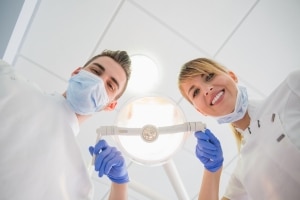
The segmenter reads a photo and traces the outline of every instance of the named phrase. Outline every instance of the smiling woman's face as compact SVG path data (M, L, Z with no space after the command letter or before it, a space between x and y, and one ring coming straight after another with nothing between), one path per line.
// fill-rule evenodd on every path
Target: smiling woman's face
M211 73L207 75L198 75L186 80L181 84L183 93L184 92L189 100L198 111L204 115L216 117L225 115L230 113L234 111L237 94L237 84L236 86L237 78L233 72L229 71L228 73L224 72L216 73Z

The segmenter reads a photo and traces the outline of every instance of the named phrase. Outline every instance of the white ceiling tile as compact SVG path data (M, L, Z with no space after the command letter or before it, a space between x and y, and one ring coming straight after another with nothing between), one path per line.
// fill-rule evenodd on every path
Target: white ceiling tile
M40 64L44 67L63 77L68 77L72 70L83 65L91 56L92 53L95 46L108 25L118 5L119 0L111 0L99 1L95 0L83 1L78 1L75 3L71 0L62 1L56 0L42 0L28 31L20 53L21 54Z
M241 79L250 87L254 88L261 94L268 95L285 78L287 74L296 69L300 69L300 66L297 58L300 52L300 19L300 2L296 0L278 1L267 0L263 1L260 1L252 12L237 31L232 39L228 41L224 48L217 57L218 60L238 74Z
M228 37L251 7L255 2L255 0L237 1L239 0L229 0L225 1L219 0L208 1L204 0L190 0L186 1L174 0L171 2L166 0L158 1L137 0L134 4L142 9L152 17L172 31L174 35L178 35L185 39L187 43L193 44L200 50L211 55L213 55Z

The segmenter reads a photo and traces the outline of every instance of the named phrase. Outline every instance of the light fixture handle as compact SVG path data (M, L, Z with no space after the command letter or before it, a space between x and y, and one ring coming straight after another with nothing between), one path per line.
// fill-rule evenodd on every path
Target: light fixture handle
M207 125L201 122L187 122L182 124L169 126L161 127L150 126L155 127L158 134L165 134L183 132L188 132L205 130ZM113 126L101 126L96 130L97 134L101 136L110 135L138 135L142 134L143 128L132 128ZM150 125L145 125L148 126Z
M101 138L101 136L114 135L140 135L142 136L144 140L149 142L153 141L157 138L159 134L166 134L182 132L189 132L202 131L206 129L206 124L203 123L198 121L199 122L186 122L182 124L174 125L170 126L158 127L151 125L145 125L144 127L140 128L132 128L113 126L103 126L99 127L96 131L97 135L96 144ZM92 175L94 163L95 161L95 155L93 155L93 157L89 166L89 170L91 176ZM149 132L147 133L144 136L144 132ZM149 134L150 131L150 136Z

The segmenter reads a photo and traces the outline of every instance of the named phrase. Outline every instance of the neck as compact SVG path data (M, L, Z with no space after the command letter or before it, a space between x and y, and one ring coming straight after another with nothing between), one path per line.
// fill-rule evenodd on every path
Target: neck
M250 117L248 113L248 111L247 111L243 118L239 120L232 123L233 126L240 129L244 130L249 126L250 122Z
M78 121L79 125L80 125L85 121L93 115L84 115L76 114Z

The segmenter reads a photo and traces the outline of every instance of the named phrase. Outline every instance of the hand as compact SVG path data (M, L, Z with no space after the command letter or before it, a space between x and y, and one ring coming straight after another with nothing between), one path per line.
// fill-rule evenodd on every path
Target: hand
M114 147L109 146L105 140L101 140L94 146L96 147L91 146L89 147L89 151L91 155L95 154L95 170L98 171L98 176L102 178L103 174L107 175L110 180L116 183L122 184L123 183L129 182L129 178L126 166L125 160L121 154L121 152L119 151Z
M217 171L222 165L223 163L223 155L221 146L219 140L213 135L209 129L206 129L205 132L199 131L195 132L195 136L197 139L196 151L196 155L201 162L203 163L205 168L210 171L213 172Z

